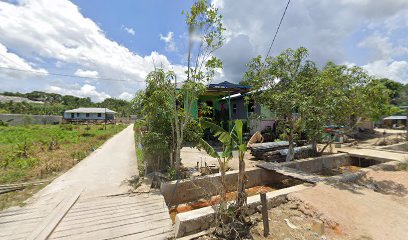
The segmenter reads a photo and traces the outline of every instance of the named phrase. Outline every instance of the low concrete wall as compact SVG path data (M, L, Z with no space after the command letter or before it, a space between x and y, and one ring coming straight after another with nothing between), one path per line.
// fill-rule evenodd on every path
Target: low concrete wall
M217 173L189 180L174 181L161 184L160 190L166 201L167 205L170 206L193 201L201 198L219 195L221 187L220 174ZM271 184L281 181L287 177L281 175L277 173L271 172L257 167L255 168L250 168L246 170L247 181L246 186L248 188L260 185ZM227 171L225 178L227 192L232 191L236 191L237 187L238 174L238 170L233 171Z
M287 167L296 169L297 170L310 173L314 173L322 171L324 169L332 169L351 164L351 160L348 154L344 153L340 154L337 154L324 156L313 158L304 159L292 161L293 162L286 162L278 164L283 167Z
M401 143L400 143L392 145L381 147L381 149L392 150L399 151L408 152L408 142L403 142Z
M7 124L12 126L28 124L60 124L62 121L62 116L48 115L35 115L15 114L0 114L0 120L7 123Z
M191 211L177 214L176 218L175 229L175 237L179 238L181 237L190 235L207 229L214 226L215 222L216 206L210 206ZM288 194L294 192L306 189L311 186L305 185L298 185L296 186L290 187L266 193L267 203L268 209L275 207L287 201L286 199ZM260 196L256 195L247 198L247 210L250 215L256 212L257 207L261 205ZM230 205L234 202L229 202Z

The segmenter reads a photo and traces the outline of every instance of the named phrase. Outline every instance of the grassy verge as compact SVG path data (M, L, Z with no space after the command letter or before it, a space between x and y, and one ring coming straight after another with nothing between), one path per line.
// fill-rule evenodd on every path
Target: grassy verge
M137 161L139 176L142 177L143 177L145 172L144 159L143 151L141 147L141 137L139 129L135 128L135 141L136 153Z
M87 156L95 149L102 145L106 140L126 127L125 125L109 125L105 131L102 125L30 125L28 126L18 126L0 127L0 184L24 182L52 178L68 170L78 162ZM0 195L0 209L22 202L41 188L37 186L23 190ZM3 203L8 201L10 204Z

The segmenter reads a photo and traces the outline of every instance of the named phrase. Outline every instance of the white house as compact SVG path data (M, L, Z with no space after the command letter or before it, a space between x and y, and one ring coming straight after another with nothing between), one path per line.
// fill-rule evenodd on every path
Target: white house
M106 120L111 121L115 119L115 116L116 112L111 110L107 108L78 108L76 109L68 110L64 112L64 114L63 118L68 121L85 121L102 120L102 121Z

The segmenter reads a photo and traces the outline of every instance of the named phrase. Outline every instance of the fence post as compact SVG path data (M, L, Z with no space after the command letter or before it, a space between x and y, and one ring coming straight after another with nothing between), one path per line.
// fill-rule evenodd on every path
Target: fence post
M267 205L266 194L265 192L261 192L260 195L261 202L262 206L262 215L264 231L264 237L267 237L269 234L269 221Z

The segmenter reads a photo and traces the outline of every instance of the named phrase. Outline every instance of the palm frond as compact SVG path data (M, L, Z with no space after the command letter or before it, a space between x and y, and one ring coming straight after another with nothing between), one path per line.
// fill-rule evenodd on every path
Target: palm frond
M199 140L199 144L206 152L206 153L212 157L219 159L221 158L217 151L215 151L213 147L206 142L205 140L201 139Z

